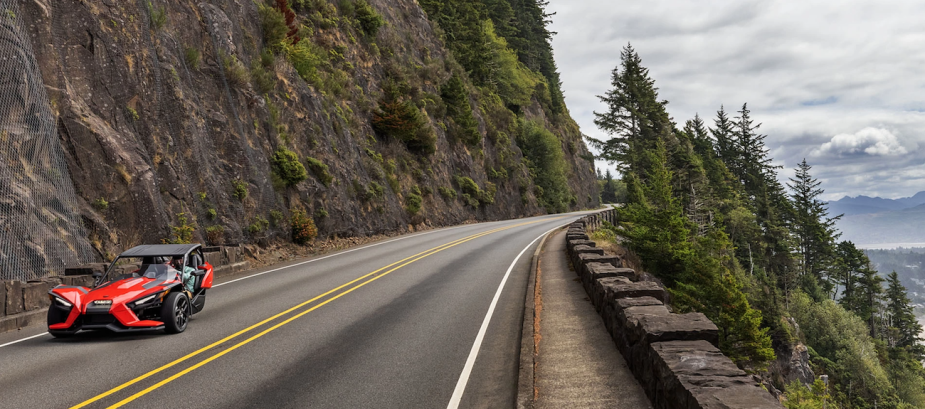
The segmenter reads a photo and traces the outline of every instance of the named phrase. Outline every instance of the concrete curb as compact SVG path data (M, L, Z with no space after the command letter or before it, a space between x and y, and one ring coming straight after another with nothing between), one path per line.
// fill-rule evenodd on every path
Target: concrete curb
M10 316L6 316L2 319L0 319L0 333L4 333L19 330L30 325L40 322L45 322L47 313L47 308L48 307L21 313Z
M532 257L530 275L528 279L528 285L525 300L525 308L522 329L517 397L517 409L532 409L534 405L535 358L534 327L536 315L535 302L536 281L540 255L547 239L565 226L561 226L544 236L538 245Z

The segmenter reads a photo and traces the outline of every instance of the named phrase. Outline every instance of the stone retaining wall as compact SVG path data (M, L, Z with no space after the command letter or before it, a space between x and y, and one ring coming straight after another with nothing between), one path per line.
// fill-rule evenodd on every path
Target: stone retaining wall
M625 266L624 261L620 256L607 255L590 240L589 233L606 221L614 224L616 215L613 209L582 218L570 225L567 234L567 254L590 299L603 318L605 326L628 365L640 383L656 409L783 408L780 402L718 350L718 328L701 313L675 314L667 307L668 294L659 284Z

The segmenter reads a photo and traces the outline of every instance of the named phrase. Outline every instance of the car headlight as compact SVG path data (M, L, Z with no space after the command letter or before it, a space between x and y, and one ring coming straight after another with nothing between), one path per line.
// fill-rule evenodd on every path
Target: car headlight
M62 298L50 294L49 297L52 300L56 302L62 306L67 308L71 308L72 304Z
M133 303L135 304L144 304L152 300L156 297L157 294L153 294L149 296L138 300Z
M162 299L166 292L161 292L152 294L131 302L126 305L130 308L133 308L153 302L153 301Z

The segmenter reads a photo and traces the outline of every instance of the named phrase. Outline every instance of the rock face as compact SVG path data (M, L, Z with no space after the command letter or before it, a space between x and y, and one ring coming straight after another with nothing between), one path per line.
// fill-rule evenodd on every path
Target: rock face
M372 38L357 38L339 19L333 0L334 22L318 21L313 34L333 68L314 83L307 83L282 55L265 64L263 33L257 4L247 0L171 1L62 0L25 2L0 0L0 55L16 49L17 68L0 61L0 156L0 173L25 173L20 179L0 177L0 219L12 215L32 220L29 228L55 240L22 245L21 257L39 260L97 261L140 243L160 243L185 223L194 227L192 240L209 244L254 243L291 239L289 218L298 210L314 219L321 237L359 236L477 220L492 220L544 213L514 134L500 136L488 128L486 118L499 113L479 107L478 94L472 93L481 141L473 147L450 139L428 105L429 125L437 135L436 154L412 154L401 141L375 134L370 123L391 73L402 72L421 99L440 99L440 86L451 77L450 55L416 0L369 0L386 24ZM521 109L526 119L539 121L557 133L567 162L573 209L596 206L598 194L594 171L578 129L570 118L547 118L539 101ZM307 179L289 186L274 177L272 157L282 146L296 153L307 167ZM46 148L57 155L65 173L37 172L8 164ZM464 200L456 176L472 178L483 190L495 186L494 199L475 206ZM70 242L62 254L50 253L50 242ZM420 211L408 211L412 194L422 199ZM43 120L41 132L27 126L37 116ZM42 264L38 270L60 272L64 266ZM269 79L269 90L258 87L257 78ZM223 230L210 236L204 230L216 225Z

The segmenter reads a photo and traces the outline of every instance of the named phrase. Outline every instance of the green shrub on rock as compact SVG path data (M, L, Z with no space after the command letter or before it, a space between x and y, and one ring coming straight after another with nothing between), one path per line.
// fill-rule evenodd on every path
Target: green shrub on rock
M306 169L299 160L296 153L284 147L280 147L274 154L271 160L274 173L286 186L293 186L306 179L307 175Z
M360 0L355 3L354 9L356 18L362 30L367 36L371 37L375 36L380 28L384 25L384 21L381 15L365 0Z
M406 208L409 213L413 215L418 213L421 209L423 200L421 196L417 194L412 193L407 196L405 201L406 203Z
M449 187L440 186L438 189L439 193L446 199L451 200L455 199L457 195L457 192L453 189Z
M329 172L329 167L318 159L311 157L306 157L306 163L312 172L325 186L329 186L333 180L333 176Z

